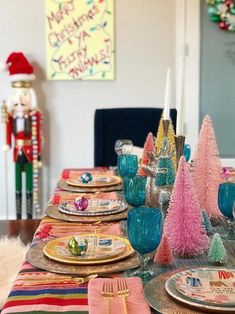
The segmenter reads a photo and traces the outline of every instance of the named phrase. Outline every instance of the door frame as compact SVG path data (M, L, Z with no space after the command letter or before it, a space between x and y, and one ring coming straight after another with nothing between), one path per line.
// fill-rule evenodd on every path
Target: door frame
M176 58L175 62L176 66L176 107L179 107L180 92L181 88L181 81L184 54L186 54L184 89L185 127L186 143L190 143L193 151L194 151L196 145L199 132L199 106L200 84L200 0L176 0Z
M181 86L182 60L186 52L185 77L184 91L185 117L185 127L186 143L191 144L192 152L194 152L197 142L198 136L200 129L200 65L201 43L200 37L201 29L200 15L201 15L201 0L176 0L176 53L175 57L176 73L176 106L178 109ZM231 166L235 166L235 159L222 159L222 165Z

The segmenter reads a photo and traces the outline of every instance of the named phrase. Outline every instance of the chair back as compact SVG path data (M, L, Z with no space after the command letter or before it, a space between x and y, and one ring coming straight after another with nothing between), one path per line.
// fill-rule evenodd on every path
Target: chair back
M159 123L162 113L162 108L111 108L107 109L98 109L95 111L94 130L94 166L117 166L117 156L114 150L115 141L118 139L128 139L132 140L134 145L137 146L143 147L148 133L152 132L154 136L156 135ZM176 125L176 115L177 113L176 109L171 109L170 113L174 128Z

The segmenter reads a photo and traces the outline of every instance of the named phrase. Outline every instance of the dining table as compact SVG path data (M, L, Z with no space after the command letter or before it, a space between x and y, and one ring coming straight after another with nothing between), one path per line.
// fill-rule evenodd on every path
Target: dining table
M75 273L68 277L60 272L57 274L56 269L52 272L48 270L34 266L30 262L29 254L26 261L23 264L15 280L5 304L2 309L1 314L20 313L59 313L70 314L74 313L83 314L89 313L88 282L82 283L77 281ZM78 235L84 233L97 233L120 236L127 236L127 227L126 216L120 216L120 219L112 221L95 221L97 222L86 221L82 222L61 220L53 216L53 210L62 202L72 200L82 192L71 192L61 188L61 184L70 178L79 176L87 170L91 173L108 174L112 174L112 171L106 168L101 167L89 169L64 169L59 177L57 186L49 201L43 217L34 235L31 245L31 250L51 240L61 237ZM163 266L151 260L149 266L156 276L153 280L153 287L155 295L148 296L149 290L142 291L148 302L153 298L156 305L150 309L151 313L203 313L203 311L196 309L175 301L168 295L165 289L165 281L173 274L180 270L210 266L208 265L207 252L196 257L183 259L175 257L171 265ZM235 265L235 247L231 241L223 240L227 251L228 258L228 262L227 266L231 267ZM129 277L131 273L130 268L126 270L112 273L98 274L98 277L110 278ZM109 199L123 199L122 190L112 191L102 192L102 197ZM225 226L222 223L214 227L215 232L221 232Z

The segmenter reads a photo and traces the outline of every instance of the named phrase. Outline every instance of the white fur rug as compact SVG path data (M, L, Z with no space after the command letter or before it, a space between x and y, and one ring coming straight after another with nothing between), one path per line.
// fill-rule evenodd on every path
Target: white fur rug
M19 238L10 238L4 237L0 239L0 310L5 302L11 288L16 277L16 276L20 269L22 264L25 260L25 256L28 249L29 249L29 245L27 246L24 245Z

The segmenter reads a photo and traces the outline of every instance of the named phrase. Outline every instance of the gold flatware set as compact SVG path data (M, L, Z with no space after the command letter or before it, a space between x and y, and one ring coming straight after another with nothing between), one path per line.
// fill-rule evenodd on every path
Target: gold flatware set
M117 281L117 288L118 288L116 296L115 295L113 287L113 282L111 281L106 281L104 282L101 294L103 299L104 299L105 305L105 314L111 314L110 309L110 304L111 300L115 298L117 296L118 297L122 299L122 302L123 314L128 314L126 299L130 294L127 283L125 279L126 278L118 278Z

